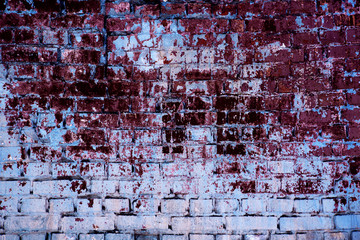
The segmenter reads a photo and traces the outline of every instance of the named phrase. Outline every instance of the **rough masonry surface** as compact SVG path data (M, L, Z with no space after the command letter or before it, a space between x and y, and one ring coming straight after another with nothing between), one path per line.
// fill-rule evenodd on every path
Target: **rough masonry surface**
M323 240L360 239L360 2L355 0L289 0L285 1L179 0L82 1L72 0L1 0L0 5L0 238L6 240L60 240L64 239L95 240Z

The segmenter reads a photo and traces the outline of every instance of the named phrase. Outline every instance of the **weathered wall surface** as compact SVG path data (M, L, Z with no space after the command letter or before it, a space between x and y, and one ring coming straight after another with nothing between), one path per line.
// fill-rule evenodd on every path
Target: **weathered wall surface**
M107 239L175 240L306 239L360 239L360 107L360 7L358 1L286 1L196 2L118 1L2 0L0 4L0 229L1 239Z

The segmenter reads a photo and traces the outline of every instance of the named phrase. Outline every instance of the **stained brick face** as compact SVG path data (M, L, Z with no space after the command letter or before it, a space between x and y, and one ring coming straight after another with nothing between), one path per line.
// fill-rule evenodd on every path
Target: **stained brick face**
M88 239L167 240L320 239L360 239L360 11L359 1L309 0L266 1L230 0L149 0L8 0L0 2L0 239L84 240Z

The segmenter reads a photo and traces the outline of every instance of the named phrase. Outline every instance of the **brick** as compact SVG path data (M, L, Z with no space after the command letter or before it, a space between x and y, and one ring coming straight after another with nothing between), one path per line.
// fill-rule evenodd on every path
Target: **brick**
M147 214L151 214L151 215L158 212L160 204L160 203L159 199L143 198L135 200L132 204L132 208L134 212L139 213Z
M168 229L168 225L170 221L169 217L163 216L117 216L116 220L115 221L115 225L117 229L126 229L126 231L130 231L130 232L136 229L141 229L154 230L152 231L159 230L166 230Z
M51 239L58 240L65 240L63 239L70 240L74 240L78 237L77 236L76 234L69 233L67 234L55 233L51 235Z
M105 239L105 235L103 234L80 234L80 238L78 239L83 240L103 240Z
M106 236L105 240L114 240L118 239L129 240L133 239L131 234L120 234L108 233L110 234L106 234Z
M77 199L76 205L78 213L98 213L102 211L102 203L101 199L98 199L90 198L88 199Z
M3 47L2 51L2 55L3 61L8 62L56 62L57 60L57 50L53 48L28 47L16 47L6 46L8 47Z
M297 234L297 239L302 239L300 240L305 239L303 240L308 239L323 239L322 236L323 235L319 232L309 232L307 233L301 233Z
M324 240L336 239L337 240L348 239L348 234L344 232L333 232L329 233L324 233Z
M91 182L91 192L101 194L111 194L115 193L118 188L119 184L117 181L109 180L95 180Z
M287 199L269 199L268 206L267 210L270 212L292 212L293 208L293 200Z
M61 229L68 232L86 232L94 230L103 231L109 231L114 230L114 220L110 217L64 217L61 222Z
M42 34L43 40L42 40L44 44L65 45L68 44L68 35L66 31L62 30L44 30Z
M332 223L331 218L327 217L281 217L280 220L280 230L284 231L297 230L308 230L306 231L312 230L331 229L333 224Z
M192 240L214 240L215 238L215 236L213 235L204 235L194 234L190 234L189 239Z
M242 210L245 212L265 212L267 207L267 202L260 199L243 199L241 203L242 207Z
M176 217L172 218L172 229L177 232L190 231L194 233L200 233L204 232L204 231L208 233L212 232L216 233L221 232L219 233L224 232L224 227L225 219L221 217L191 217L193 218L185 217Z
M285 234L279 234L277 235L271 235L271 240L293 240L297 239L294 237L296 237L295 235Z
M130 12L130 3L128 2L122 2L116 3L112 2L108 2L107 4L106 2L106 14L113 15L117 15L126 14Z
M16 43L33 44L38 44L39 42L39 32L36 30L26 29L22 29L20 30L15 30L14 35L14 40Z
M215 202L215 212L220 213L233 213L239 210L239 204L238 200L234 199L217 199Z
M357 228L359 222L360 216L360 215L339 215L334 217L335 227L337 229L352 229Z
M37 239L46 239L46 234L25 234L27 235L23 235L21 238L26 240Z
M130 210L130 203L128 199L124 199L108 198L109 199L105 199L104 203L105 209L106 211L113 212L129 212Z
M210 17L211 11L211 5L209 4L203 4L191 3L187 5L188 9L188 17Z
M186 240L189 238L185 235L163 235L162 238L162 240Z
M58 229L59 223L59 216L12 216L6 219L8 220L5 223L4 227L6 231L17 232L21 232L25 230L28 231L55 231Z
M360 235L360 233L358 232L352 232L352 236L351 234L352 240L353 240L357 239Z
M185 15L186 11L185 7L187 6L185 4L177 3L163 2L161 8L161 14L168 17L182 17Z
M46 210L46 204L45 199L23 199L21 202L21 212L28 213L38 213L45 212Z
M188 211L189 205L189 204L186 200L176 199L166 199L161 202L161 210L163 213L178 214L184 214Z
M55 213L66 212L73 212L74 210L74 204L72 199L66 198L68 199L64 198L66 199L50 199L49 202L49 212Z
M30 192L30 182L26 181L1 181L0 184L0 194L3 195L12 195L12 196L16 195L20 195L29 194Z
M190 202L190 214L193 215L202 215L211 214L213 211L213 201L210 199L191 199Z
M103 36L99 33L78 33L76 32L70 35L70 39L74 46L79 47L90 47L99 48L103 46Z
M253 239L257 239L262 240L267 238L267 237L266 235L262 235L258 234L256 235L248 234L250 235L245 235L245 239L244 237L245 240Z
M320 208L320 204L318 200L305 200L299 199L294 201L294 210L297 212L319 212Z
M67 49L63 51L61 57L63 62L66 63L76 63L95 64L99 64L100 62L100 60L101 52L93 50L75 50Z
M227 228L228 230L237 231L250 230L254 229L259 230L273 230L277 229L277 218L275 217L226 217L227 221Z

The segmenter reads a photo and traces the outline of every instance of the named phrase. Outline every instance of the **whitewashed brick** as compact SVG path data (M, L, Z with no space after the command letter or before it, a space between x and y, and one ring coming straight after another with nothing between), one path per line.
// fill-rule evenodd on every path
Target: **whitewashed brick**
M105 239L105 235L103 234L80 234L79 240L103 240Z
M156 198L141 198L143 199L138 199L133 202L133 208L134 212L139 213L150 214L152 215L158 212L160 204L160 200Z
M26 170L25 172L24 170L24 176L31 178L44 178L50 176L50 165L51 164L42 162L40 163L30 162L27 167Z
M216 235L216 240L242 240L242 235Z
M61 227L62 231L69 232L85 233L89 231L109 231L114 230L114 222L113 218L109 217L63 217L61 220Z
M91 192L93 193L112 194L116 192L116 188L117 190L119 185L118 181L114 181L108 180L110 181L105 180L101 181L103 180L97 181L98 180L95 180L91 181Z
M116 219L115 224L117 229L122 229L125 231L133 232L133 230L147 229L148 230L167 230L170 222L170 218L166 216L117 216Z
M77 204L77 211L81 213L82 211L83 213L90 212L101 212L102 210L102 203L101 199L77 199L76 206Z
M297 240L310 240L308 239L315 240L323 240L323 233L319 232L310 232L306 233L298 233L297 236Z
M10 196L16 195L20 195L29 194L30 192L31 183L28 181L1 181L0 184L0 195L12 195Z
M335 216L334 219L336 229L355 229L359 227L360 225L360 215L337 215L339 216Z
M275 217L258 217L253 216L249 217L227 217L227 230L235 231L256 230L276 230L277 228L277 218Z
M260 235L246 235L244 236L244 240L267 240L268 238L268 236L266 235L262 235L258 234Z
M190 202L190 214L193 215L202 215L211 214L213 211L213 201L210 199L191 199Z
M120 199L113 198L109 199L105 199L104 202L105 210L111 212L129 212L130 210L130 204L129 199Z
M52 240L77 240L77 235L75 234L67 233L69 234L56 233L54 234L52 234L51 239Z
M188 237L185 235L162 235L162 240L188 240Z
M253 199L249 198L251 199L243 199L242 202L242 211L247 212L265 212L266 210L267 204L266 200L258 199Z
M224 232L224 229L225 219L221 217L174 217L172 220L172 229L176 232L182 232L203 233L205 232L210 233L219 233Z
M40 240L46 240L46 234L44 234L38 233L40 234L29 234L23 235L21 236L21 240L35 240L33 239Z
M161 201L161 211L164 213L168 213L173 214L171 213L179 214L183 214L188 211L186 210L189 208L189 204L188 201L181 199L165 199Z
M190 238L188 239L193 240L214 240L215 238L215 236L213 235L206 235L194 234L190 234Z
M66 199L50 199L49 202L49 211L54 213L65 212L73 212L74 210L74 204L72 199L68 199L68 198Z
M332 229L333 225L330 217L281 217L280 220L280 230L283 231L307 230L317 230L328 229Z
M17 212L18 210L18 206L17 208L18 203L18 199L16 198L11 197L7 198L0 198L0 213L3 212L10 213Z
M320 204L319 200L312 200L303 199L299 200L295 200L294 203L294 208L296 212L304 213L311 212L319 212L320 208Z
M233 213L239 209L239 203L237 199L216 199L215 204L215 211L218 213Z
M8 234L6 235L0 235L0 240L19 240L20 238L19 236L15 235Z
M59 216L50 215L46 216L42 216L38 215L39 216L11 216L6 219L4 227L6 231L12 232L29 231L56 231L58 230L59 222Z
M293 209L293 200L287 199L269 199L268 202L268 211L271 212L291 212Z
M27 213L36 212L45 212L46 210L46 203L45 199L22 199L21 210L21 212Z
M330 232L325 232L324 235L324 240L347 240L348 238L348 233L344 232L336 232L328 233Z
M351 238L352 240L356 240L360 239L360 231L355 231L357 232L352 232L351 234Z
M276 235L271 235L271 240L295 240L296 238L296 236L295 235L285 234L280 234Z
M132 240L133 238L131 234L116 234L110 233L105 235L105 240Z

